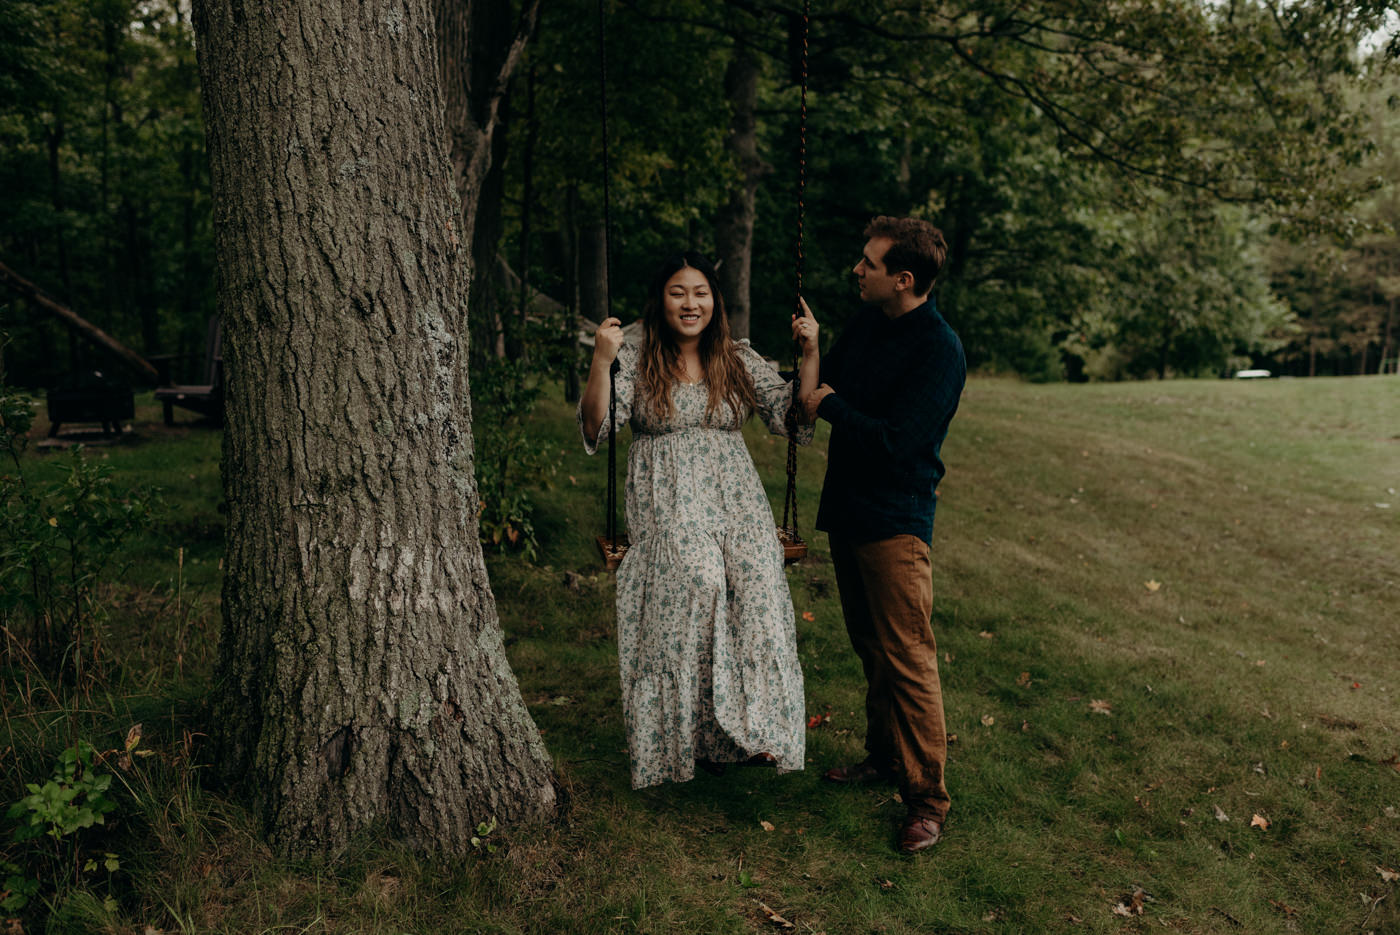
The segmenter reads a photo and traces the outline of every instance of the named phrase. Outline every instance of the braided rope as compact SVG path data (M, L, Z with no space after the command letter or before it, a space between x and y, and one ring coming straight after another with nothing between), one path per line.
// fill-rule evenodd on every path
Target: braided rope
M605 318L612 318L611 273L611 257L610 172L607 97L606 35L605 30L605 0L598 0L599 92L602 138L603 233L605 300ZM621 366L615 358L609 369L609 415L607 509L606 534L612 551L617 552L616 434L616 376Z
M801 302L805 264L804 242L807 145L807 105L810 16L810 0L804 0L800 70L800 102L797 200L796 286L795 315L804 316ZM782 528L794 540L801 540L798 531L796 477L797 465L797 447L796 438L799 426L799 396L801 389L799 362L800 344L794 340L793 351L793 365L792 396L785 422L788 433L787 460L787 480L784 500Z

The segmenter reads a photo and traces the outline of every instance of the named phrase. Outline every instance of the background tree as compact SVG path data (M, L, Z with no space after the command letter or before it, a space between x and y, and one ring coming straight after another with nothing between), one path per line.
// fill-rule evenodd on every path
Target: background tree
M539 819L555 805L549 762L508 667L477 537L469 392L465 365L468 230L457 231L457 198L446 138L430 4L368 5L309 0L248 16L239 4L210 0L195 6L213 175L228 381L223 477L229 509L218 715L221 766L255 795L270 835L285 852L326 851L373 825L416 847L465 851L478 821Z
M7 92L0 96L0 256L18 272L127 345L143 353L188 352L203 346L207 318L213 312L212 247L208 216L208 183L192 32L179 2L19 0L4 5L6 48L0 56ZM12 379L31 385L51 384L62 371L105 364L86 344L64 338L57 325L38 310L21 304L10 321L15 341L9 351Z
M1322 372L1373 372L1385 346L1384 289L1357 281L1324 293L1309 292L1305 254L1270 245L1273 237L1335 245L1349 271L1384 262L1394 237L1367 193L1385 178L1389 74L1383 19L1391 0L1208 4L1187 0L1040 4L823 0L812 7L807 293L835 330L854 303L846 273L864 221L876 211L925 215L949 231L954 249L938 298L965 341L973 366L1043 378L1164 373L1162 367L1087 367L1078 339L1096 291L1141 279L1148 244L1211 243L1228 227L1246 252L1268 249L1269 272L1210 249L1192 259L1230 283L1247 274L1286 301L1303 330L1256 340L1175 344L1165 373L1213 373L1244 354L1265 362L1316 360ZM0 98L0 257L120 339L147 352L199 348L212 303L207 184L189 63L194 48L177 2L9 0L3 75L16 92ZM757 348L781 357L792 288L797 97L793 66L798 4L756 0L709 3L620 0L607 5L612 123L612 298L625 319L639 311L642 286L657 255L688 245L719 255L736 321L748 307ZM596 3L561 0L544 6L525 58L518 57L530 3L446 5L476 38L447 57L470 100L460 140L484 140L485 113L496 114L474 219L473 360L533 357L524 374L573 358L574 312L598 321L609 289L603 252ZM55 327L19 301L12 308L11 373L36 386L76 364ZM1118 319L1141 319L1149 290L1136 290L1094 311L1093 341L1109 341ZM552 298L526 316L546 329L506 335L540 290ZM1257 327L1245 303L1234 335ZM1366 261L1349 256L1364 233ZM524 292L509 265L524 265ZM1191 355L1212 346L1210 365ZM1162 206L1191 204L1173 217Z

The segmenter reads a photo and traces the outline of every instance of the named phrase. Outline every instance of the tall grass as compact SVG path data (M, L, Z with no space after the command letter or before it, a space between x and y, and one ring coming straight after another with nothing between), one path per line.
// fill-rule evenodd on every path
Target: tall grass
M1102 386L1041 386L973 379L948 439L934 547L935 618L952 743L948 776L954 806L943 843L914 859L892 848L901 807L890 788L834 789L818 781L822 768L861 756L863 682L845 637L824 537L810 528L824 466L823 439L800 455L800 513L813 555L789 571L811 714L825 717L809 734L809 769L783 777L752 769L636 792L629 788L616 673L611 579L599 569L591 538L602 530L602 459L582 455L569 408L547 400L534 415L537 443L557 459L557 470L535 494L539 560L493 555L489 567L513 666L568 794L569 812L551 826L497 830L497 851L449 861L412 855L371 837L321 864L280 863L259 845L252 815L201 784L195 765L217 617L217 437L192 430L107 453L119 473L164 484L183 512L129 549L126 577L108 583L115 633L109 690L84 709L10 671L3 701L9 739L0 790L12 802L76 729L100 748L118 747L132 722L143 721L151 755L138 764L109 844L126 856L115 910L76 890L53 912L53 931L312 932L781 932L770 911L804 932L1379 932L1400 930L1394 870L1400 870L1400 495L1400 379L1354 378L1298 381L1190 381ZM784 444L751 428L750 444L776 504L782 492Z

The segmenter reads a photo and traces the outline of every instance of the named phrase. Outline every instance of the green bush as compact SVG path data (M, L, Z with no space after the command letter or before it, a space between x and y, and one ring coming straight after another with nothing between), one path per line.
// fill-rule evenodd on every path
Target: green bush
M27 479L22 456L34 416L30 397L0 383L0 457L8 462L0 475L0 625L7 635L5 655L21 654L47 676L76 684L91 676L100 651L102 610L92 594L120 542L148 526L157 501L148 490L120 491L112 483L109 470L88 460L80 447L71 451L64 474L57 479L39 483Z
M535 506L525 488L553 471L555 465L544 446L527 431L527 423L542 392L530 363L491 357L477 366L472 375L473 431L476 443L475 475L478 487L480 536L485 547L519 551L526 559L534 562L540 549L532 520Z
M109 793L113 775L95 770L93 745L81 740L61 753L50 780L25 785L29 794L11 806L6 815L18 823L10 835L18 853L9 854L0 864L7 877L0 895L0 908L9 913L24 908L41 891L41 880L47 879L58 892L84 876L105 871L109 888L112 876L121 868L118 856L111 852L88 853L82 833L106 822L106 817L118 807Z

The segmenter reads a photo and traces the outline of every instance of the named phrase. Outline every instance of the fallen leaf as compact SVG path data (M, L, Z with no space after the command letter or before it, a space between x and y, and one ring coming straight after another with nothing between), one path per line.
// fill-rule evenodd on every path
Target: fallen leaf
M813 612L807 611L803 612L802 616L805 621L811 622L815 620L815 616Z
M760 825L765 832L772 832L775 830L775 826L771 823L765 820L761 820Z
M990 639L994 638L994 634L991 632L985 630L978 633L979 637L985 639Z
M888 890L894 887L893 880L877 878L876 881L882 890Z
M796 926L787 920L764 903L759 903L760 910L762 911L769 922L776 926L786 929L792 929Z
M1017 685L1024 688L1030 686L1032 682L1032 679L1029 672L1022 672L1017 679Z
M1104 715L1111 715L1112 711L1111 703L1105 700L1097 699L1092 699L1089 704L1088 709L1090 712Z
M991 715L987 715L983 714L980 719L983 726L992 726L995 722L995 717Z
M819 715L813 715L808 718L807 725L808 729L813 729L819 726L823 722L823 718Z
M1376 870L1385 882L1395 882L1400 880L1400 872L1384 867L1377 865Z
M1145 587L1149 592L1156 592L1161 588L1161 583L1155 580L1150 580L1143 583Z
M1227 822L1230 820L1225 812L1217 805L1213 805L1215 819L1219 822Z
M1135 886L1132 893L1124 897L1113 908L1113 913L1125 917L1139 916L1143 914L1145 902L1149 895L1139 887Z
M1266 831L1270 827L1270 822L1262 816L1257 813L1253 815L1250 825L1252 827L1258 827Z

